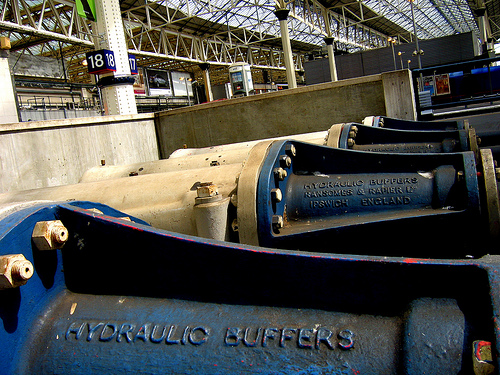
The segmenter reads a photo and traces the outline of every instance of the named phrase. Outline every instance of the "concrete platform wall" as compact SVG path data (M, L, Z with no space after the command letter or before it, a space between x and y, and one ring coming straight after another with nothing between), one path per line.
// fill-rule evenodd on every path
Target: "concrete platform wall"
M153 114L85 118L47 121L37 121L0 125L0 192L31 189L77 183L85 171L100 164L103 159L107 165L118 165L157 160L159 156Z
M202 147L303 133L327 130L335 123L350 122L361 122L365 116L379 115L416 120L416 109L410 70L404 70L370 76L309 86L229 100L209 103L192 107L156 113L156 127L158 135L161 157L166 159L174 150L184 147Z
M343 122L361 122L365 116L384 115L405 119L415 119L416 114L412 83L409 71L398 71L372 76L321 84L294 89L211 103L153 114L95 117L46 121L35 121L0 125L0 192L31 189L77 183L85 171L92 167L100 165L103 159L107 165L120 165L152 161L167 157L175 150L184 147L202 147L303 133L328 130L332 124Z
M97 117L101 114L96 110L73 110L63 109L61 110L24 110L20 111L21 121L42 121L51 120L68 119L88 117Z

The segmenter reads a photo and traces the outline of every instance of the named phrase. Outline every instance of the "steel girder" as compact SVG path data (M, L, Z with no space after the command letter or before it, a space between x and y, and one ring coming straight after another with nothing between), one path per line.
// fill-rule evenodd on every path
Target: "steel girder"
M136 55L196 64L206 62L216 65L228 65L235 62L244 61L256 67L271 69L284 69L278 22L273 13L278 4L256 0L252 2L232 1L221 3L190 0L186 2L148 1L136 7L122 8L127 41L131 53ZM60 52L55 41L82 47L76 52L81 56L85 50L92 49L99 38L92 23L79 16L74 2L65 0L41 0L34 4L21 0L8 0L0 10L0 29L9 32L15 50L28 50L32 54L54 55ZM295 1L285 4L290 10L289 24L294 52L294 66L299 71L302 66L302 55L306 52L320 47L324 37L333 36L342 48L358 50L380 46L386 36L338 15L314 0L302 3ZM331 25L332 30L326 30L325 25ZM182 31L187 25L190 32ZM204 20L208 17L218 22Z
M226 66L236 62L247 62L256 68L284 70L278 19L274 14L275 9L289 9L288 21L295 69L301 70L304 55L322 47L325 37L334 38L336 48L350 52L387 46L387 35L398 36L400 40L411 41L413 36L407 1L365 0L328 7L326 1L312 0L149 0L139 3L135 0L121 1L125 33L130 52L145 59L145 63L161 64L168 61L180 64L198 64L207 62L213 65ZM75 61L82 60L84 52L93 48L98 39L93 23L79 16L74 1L64 0L7 0L0 9L0 29L8 32L15 50L27 50L30 54L60 55L61 49L55 41L74 46L65 57ZM478 27L467 16L471 11L466 2L444 0L420 0L414 2L417 21L417 35L422 39L468 31ZM370 26L383 19L391 31L386 34ZM83 69L74 69L83 74Z

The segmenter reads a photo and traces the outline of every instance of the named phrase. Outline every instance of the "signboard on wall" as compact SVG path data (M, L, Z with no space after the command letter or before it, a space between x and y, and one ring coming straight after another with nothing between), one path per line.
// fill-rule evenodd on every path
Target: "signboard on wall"
M135 81L133 85L134 93L136 95L146 95L146 85L145 83L143 69L141 68L137 68L138 73L134 76Z
M450 94L451 92L450 87L449 74L442 74L440 75L435 75L436 96L437 95L443 95Z
M432 94L430 95L433 96L435 95L435 87L434 76L426 76L421 78L421 84L420 91L428 91Z
M169 71L156 69L146 69L146 81L148 89L149 95L152 96L162 95L163 96L172 96L172 91Z
M189 73L172 71L171 74L173 90L173 96L187 96L186 92L188 92L189 96L193 96L192 85L192 80Z
M102 50L87 52L86 56L88 71L89 74L99 74L112 72L116 71L116 64L114 55L113 51L102 49Z
M138 70L137 61L135 55L129 54L128 53L128 57L131 74L134 75L138 74Z
M96 11L95 0L76 0L77 13L82 17L95 22L96 20Z

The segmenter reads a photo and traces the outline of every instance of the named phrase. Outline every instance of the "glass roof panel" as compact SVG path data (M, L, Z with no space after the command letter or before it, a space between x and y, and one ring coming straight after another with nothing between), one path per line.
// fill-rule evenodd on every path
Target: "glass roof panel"
M407 0L361 0L360 3L379 15L380 29L383 34L383 19L388 20L410 33L414 33L411 8L412 4L416 28L416 33L419 39L425 39L478 30L474 16L466 0L414 0L413 4ZM176 17L198 17L207 21L225 25L229 28L238 28L279 38L280 34L279 24L274 14L275 6L275 0L153 0L125 1L128 7L141 7L145 4L160 5L177 11ZM324 44L325 31L321 19L316 19L314 14L305 16L310 20L300 20L292 17L295 10L298 19L304 14L302 10L304 0L295 0L288 5L292 8L288 22L291 39L297 41L319 46ZM339 37L345 36L350 38L341 42L350 43L353 48L359 45L352 36L356 33L339 30L334 34ZM51 31L58 29L58 25L54 18L44 17L43 29ZM42 0L30 0L28 5L34 9L48 3ZM55 0L56 3L68 5L72 1L60 0ZM61 22L68 24L70 19L69 15L61 18ZM38 21L39 14L34 14L34 18ZM352 20L362 26L362 21Z
M468 5L465 0L419 0L411 3L408 1L386 0L363 0L366 5L386 18L402 27L410 33L414 32L411 9L413 5L413 10L416 27L416 33L419 39L427 39L445 36L474 30L478 30L474 17Z

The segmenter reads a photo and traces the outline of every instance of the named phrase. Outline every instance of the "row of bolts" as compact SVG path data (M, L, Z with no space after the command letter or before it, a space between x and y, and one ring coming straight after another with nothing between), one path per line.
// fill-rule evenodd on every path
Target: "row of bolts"
M0 290L3 289L15 288L24 285L34 275L34 268L32 263L25 258L23 254L9 254L0 256ZM42 251L47 250L53 250L62 248L68 239L68 231L59 219L51 221L41 221L36 223L31 237L33 242L38 249Z
M273 173L275 177L278 181L284 181L288 174L287 169L291 168L292 161L292 157L296 157L296 147L292 144L287 144L285 147L285 154L279 156L279 167L274 168ZM273 215L271 221L272 227L275 232L284 227L284 219L282 215ZM270 193L273 204L281 202L283 198L283 194L280 188L273 188Z
M353 126L355 125L351 126L348 137L347 144L348 148L353 148L353 147L355 144L355 139L357 135L358 131L358 130L357 126Z

